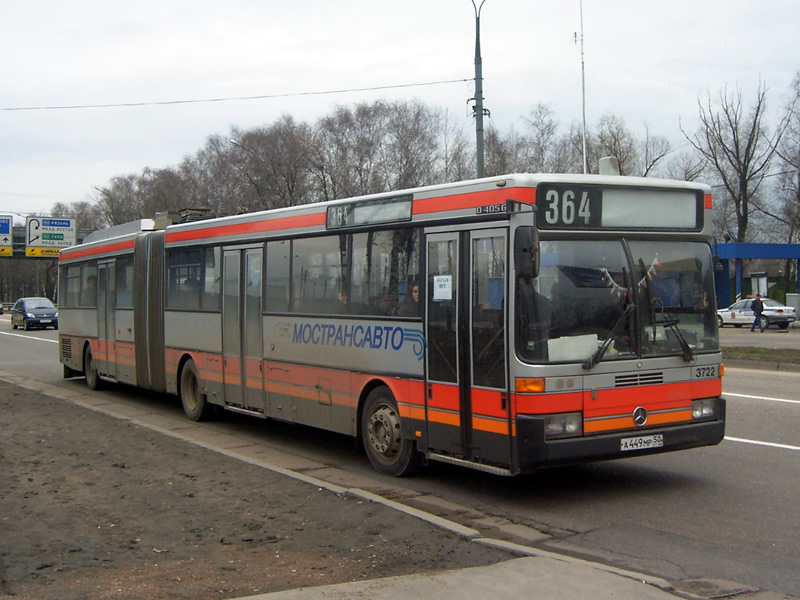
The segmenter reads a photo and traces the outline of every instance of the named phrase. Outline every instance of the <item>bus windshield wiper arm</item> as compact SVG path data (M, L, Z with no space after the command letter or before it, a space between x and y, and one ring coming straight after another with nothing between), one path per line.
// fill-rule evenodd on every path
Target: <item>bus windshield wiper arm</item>
M602 358L613 341L616 333L622 323L629 313L633 310L635 305L632 302L627 304L624 310L615 323L609 332L609 334L594 354L582 365L584 369L588 370L594 367Z
M691 362L694 358L694 353L685 338L683 334L678 326L679 320L673 317L669 317L661 321L656 321L654 325L662 325L669 328L674 334L681 348L684 360L687 362Z
M647 303L650 308L650 318L653 328L653 336L655 339L655 330L658 325L664 326L672 330L677 340L682 352L683 357L686 362L692 361L694 357L694 353L680 330L677 326L679 322L679 319L667 314L663 320L658 320L655 316L655 312L652 305L652 301L648 285L642 286L647 297ZM645 268L643 260L639 258L639 264L643 274L646 276L647 272Z

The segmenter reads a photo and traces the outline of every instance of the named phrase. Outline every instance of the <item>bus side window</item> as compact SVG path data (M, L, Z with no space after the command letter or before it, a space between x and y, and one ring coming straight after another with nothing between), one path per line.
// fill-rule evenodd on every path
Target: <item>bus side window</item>
M84 265L82 276L82 281L80 299L80 305L84 307L95 307L97 304L97 268L96 263Z
M116 260L116 295L115 306L119 308L133 308L133 298L132 294L133 286L133 257L123 257Z
M290 284L289 276L291 249L291 242L287 240L267 242L265 307L268 312L287 312L289 308L289 298Z
M81 273L81 266L69 266L66 270L66 274L63 278L63 288L61 292L62 299L61 304L65 307L78 307L80 303Z
M219 310L220 304L221 270L220 247L205 248L205 254L204 269L202 283L199 287L201 296L200 301L201 308L211 310Z

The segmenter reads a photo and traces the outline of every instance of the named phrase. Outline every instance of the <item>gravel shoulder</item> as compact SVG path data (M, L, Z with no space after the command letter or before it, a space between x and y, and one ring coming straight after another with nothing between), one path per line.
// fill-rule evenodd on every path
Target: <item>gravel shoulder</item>
M0 599L212 599L229 598L296 588L490 564L511 558L508 553L472 543L426 523L382 506L327 491L113 418L0 381Z

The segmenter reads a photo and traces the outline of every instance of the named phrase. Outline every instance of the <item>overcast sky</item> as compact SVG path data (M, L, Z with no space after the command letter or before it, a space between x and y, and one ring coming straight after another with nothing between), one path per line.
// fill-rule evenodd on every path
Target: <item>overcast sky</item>
M397 2L370 0L226 0L141 0L133 2L41 0L37 2L3 2L0 35L0 214L47 212L53 203L92 199L93 187L107 185L111 177L171 166L196 153L212 134L226 135L232 126L246 128L269 125L285 113L311 124L338 106L378 100L417 100L448 110L473 137L474 125L466 100L473 96L475 17L471 0L406 0ZM789 86L800 69L800 0L583 0L587 117L590 127L606 112L617 114L637 133L647 124L652 134L668 136L674 147L680 147L679 117L690 130L696 126L698 97L739 85L747 101L753 98L760 80L768 85L770 107L776 111L786 102ZM485 106L491 110L491 123L502 131L521 126L520 119L538 103L549 104L563 128L581 119L581 62L574 36L580 29L580 0L485 0L480 18ZM271 96L259 99L103 108L46 108L252 97ZM320 93L454 80L454 83L346 93Z

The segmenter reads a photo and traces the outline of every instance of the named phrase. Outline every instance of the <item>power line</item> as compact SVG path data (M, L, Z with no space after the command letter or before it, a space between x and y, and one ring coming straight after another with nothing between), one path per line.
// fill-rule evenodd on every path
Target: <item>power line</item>
M14 196L32 198L52 199L75 200L82 200L82 198L67 196L46 195L25 193L11 192L0 191L0 196Z
M161 101L99 104L69 105L40 106L30 107L2 107L0 110L9 112L18 111L80 110L84 109L140 107L191 104L227 102L234 101L246 101L294 97L328 95L359 92L419 87L468 82L472 79L460 79L435 81L357 88L350 88L333 90L262 95L197 99L192 99Z

